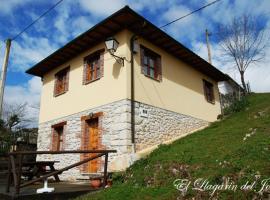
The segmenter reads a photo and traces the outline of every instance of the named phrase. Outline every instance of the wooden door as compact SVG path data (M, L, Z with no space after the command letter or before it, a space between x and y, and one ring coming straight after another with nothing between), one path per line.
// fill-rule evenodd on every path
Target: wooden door
M89 138L88 149L95 150L97 150L99 146L99 139L98 122L98 118L94 118L96 119L91 119L88 123L88 130ZM100 158L93 160L89 162L88 163L87 171L90 173L96 173L98 169L98 165L99 159ZM91 154L91 156L95 156L97 154Z

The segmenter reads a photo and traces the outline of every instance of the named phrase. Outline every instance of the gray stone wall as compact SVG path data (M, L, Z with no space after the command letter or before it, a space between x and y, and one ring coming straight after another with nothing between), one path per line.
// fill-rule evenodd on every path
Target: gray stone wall
M136 115L135 126L136 138L135 136L136 142L136 150L139 151L152 146L157 145L169 140L179 137L197 129L207 126L208 122L200 119L170 111L145 104L136 102L135 111Z
M130 118L131 120L130 104L130 100L122 100L105 105L68 116L41 124L39 125L38 144L38 150L51 150L52 130L51 126L60 122L67 121L64 136L64 150L79 150L81 147L81 138L82 134L81 127L81 117L93 113L104 112L100 123L102 131L101 144L107 149L112 149L117 150L117 153L110 154L109 159L109 171L123 170L132 164L136 158L135 154L133 152L133 147L131 143L131 127ZM166 110L137 102L135 104L135 131L136 151L139 151L185 134L191 131L207 125L208 122L188 116ZM56 164L56 168L60 168L74 163L80 161L80 154L76 155L41 155L36 158L39 160L56 160L61 162ZM60 178L64 179L73 180L77 178L83 178L79 166L63 173ZM103 166L101 166L100 171L103 171Z
M130 119L130 102L127 100L122 100L116 102L78 113L58 119L44 123L39 125L38 142L38 150L51 150L52 130L51 126L65 121L67 122L64 133L64 150L80 150L81 146L81 139L82 135L81 126L81 117L93 113L103 112L101 123L102 134L101 143L107 149L112 149L117 150L117 153L113 153L109 155L109 170L115 170L113 169L121 167L121 163L111 161L119 161L115 158L123 157L125 155L130 154L132 150L131 146ZM41 155L36 158L39 160L50 160L61 161L55 164L56 168L61 168L65 166L73 164L80 161L80 154L68 154L64 155L62 154L60 155ZM63 173L63 174L59 177L63 179L74 180L77 178L82 178L81 175L80 169L81 168L77 167ZM103 165L99 167L101 172L103 169Z

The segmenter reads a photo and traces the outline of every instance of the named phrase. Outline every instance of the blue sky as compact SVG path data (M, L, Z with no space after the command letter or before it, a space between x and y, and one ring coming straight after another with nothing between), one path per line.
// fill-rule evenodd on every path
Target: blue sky
M212 1L213 0L192 0L188 1L184 0L153 0L149 1L143 0L134 1L128 0L98 0L64 0L63 2L14 41L13 40L12 45L5 92L5 101L9 103L18 103L27 102L29 106L28 110L31 116L37 120L41 86L41 82L39 78L27 75L24 71L50 54L78 35L87 30L100 21L124 6L128 5L157 26L161 26L198 8ZM251 13L256 17L260 17L261 24L270 30L270 0L256 0L251 1L243 0L223 0L197 13L162 29L206 60L207 56L205 41L205 30L206 28L213 33L210 38L213 57L213 64L222 71L229 74L239 82L239 77L236 71L232 67L233 64L223 60L216 35L218 24L228 24L233 17L241 16L244 13ZM0 65L4 55L4 40L14 36L46 10L58 1L56 0L0 0ZM263 92L270 91L270 72L269 59L256 66L253 66L247 71L246 78L250 81L253 91ZM270 57L270 50L268 50L266 58Z

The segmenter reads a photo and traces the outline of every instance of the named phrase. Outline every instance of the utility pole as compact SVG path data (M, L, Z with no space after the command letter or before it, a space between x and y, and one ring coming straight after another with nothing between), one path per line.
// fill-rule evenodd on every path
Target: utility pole
M2 68L0 76L0 115L2 118L3 112L3 100L5 84L7 69L9 57L11 43L11 39L7 39L6 42L6 46L5 55Z
M210 64L212 64L211 53L209 41L209 36L210 36L212 35L208 32L207 28L205 34L206 32L206 40L208 52L208 60Z

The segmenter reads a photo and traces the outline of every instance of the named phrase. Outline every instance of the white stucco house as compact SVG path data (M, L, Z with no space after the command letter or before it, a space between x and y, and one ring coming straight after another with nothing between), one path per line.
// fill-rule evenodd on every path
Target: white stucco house
M39 122L38 150L68 150L91 149L114 149L118 152L109 156L109 171L125 170L140 155L162 143L181 137L203 127L216 120L221 111L218 87L218 82L227 80L228 76L223 73L144 18L128 7L124 7L99 23L29 69L26 73L42 77L42 89ZM64 172L63 176L74 179L83 175L99 173L103 166L103 161L99 160L77 168ZM59 160L58 167L74 163L82 159L80 155L44 155L37 158ZM118 48L113 51L106 48L105 42L109 37L118 43Z

